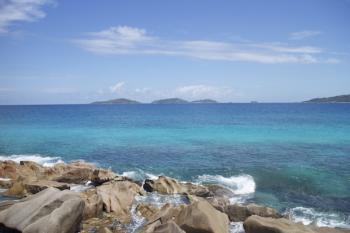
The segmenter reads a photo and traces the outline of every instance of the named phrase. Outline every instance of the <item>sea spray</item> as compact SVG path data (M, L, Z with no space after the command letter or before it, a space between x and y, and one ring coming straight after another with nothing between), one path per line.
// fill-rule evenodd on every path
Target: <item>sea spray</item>
M319 212L312 208L300 207L290 208L284 215L288 215L291 220L295 222L300 222L306 225L313 224L315 224L320 227L335 227L346 228L350 229L350 216L343 214L331 212Z
M35 162L42 165L43 166L47 167L51 167L58 163L63 163L64 161L59 157L41 156L43 155L37 154L20 154L18 155L9 155L11 156L1 155L0 157L0 161L4 161L9 160L19 163L21 161L30 161Z

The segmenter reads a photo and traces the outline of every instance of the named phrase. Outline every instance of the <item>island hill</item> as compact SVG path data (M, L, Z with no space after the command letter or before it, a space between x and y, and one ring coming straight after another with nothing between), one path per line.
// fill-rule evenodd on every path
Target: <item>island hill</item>
M350 95L340 95L338 96L330 97L320 98L316 98L306 101L303 102L306 103L350 103Z
M151 104L192 104L211 104L220 103L216 101L211 99L205 99L192 101L188 101L183 99L177 98L168 98L166 99L162 99L151 102ZM99 101L93 102L90 104L144 104L141 102L124 98L118 98L120 99L115 99L104 101Z

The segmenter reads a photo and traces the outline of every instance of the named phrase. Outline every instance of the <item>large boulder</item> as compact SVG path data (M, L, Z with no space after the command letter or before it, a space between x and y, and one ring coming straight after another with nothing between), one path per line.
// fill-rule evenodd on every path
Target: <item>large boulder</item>
M278 213L278 211L272 208L258 205L254 204L244 205L233 204L235 205L229 205L225 208L225 212L228 216L230 220L231 221L236 222L243 221L249 217L249 216L256 215L263 217L281 218L283 216Z
M90 189L80 193L81 198L84 200L85 204L84 212L83 214L83 218L86 219L97 217L101 217L103 214L103 204L102 197L99 195L98 194L96 189Z
M8 228L20 231L23 233L35 233L39 232L52 233L73 233L78 232L83 215L84 205L84 201L80 198L78 194L68 190L61 191L55 188L48 188L19 202L0 212L0 224L2 224Z
M118 218L122 222L126 222L130 221L130 209L134 199L135 195L139 193L140 187L136 184L132 182L128 181L115 181L113 182L109 182L97 187L97 194L101 196L103 204L103 209L108 213L113 212Z
M175 222L179 225L181 229L188 233L227 233L229 225L229 220L227 215L217 210L213 207L205 200L200 200L193 203L185 208L183 208L175 219Z
M304 225L301 223L295 223L287 219L283 218L276 219L274 218L262 217L254 215L245 220L243 225L246 233L349 233L350 231L349 229L331 228L324 227L308 226Z
M228 233L229 221L227 215L217 210L213 207L205 200L201 198L197 198L189 205L182 205L175 207L168 204L164 205L158 212L151 217L146 225L143 230L143 232L154 232L158 227L171 221L173 221L184 231L188 233Z
M146 179L143 185L143 189L148 192L152 192L155 191L162 194L183 194L187 193L193 195L201 196L204 197L209 196L209 190L205 187L200 185L196 185L191 183L181 183L179 182L175 179L169 177L163 176L159 176L157 180L154 180Z

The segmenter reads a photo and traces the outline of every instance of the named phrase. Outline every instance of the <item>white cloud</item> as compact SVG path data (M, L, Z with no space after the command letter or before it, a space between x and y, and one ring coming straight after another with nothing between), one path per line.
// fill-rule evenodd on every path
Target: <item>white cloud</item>
M116 93L120 92L123 87L125 83L123 82L119 82L114 85L109 87L109 88L112 93Z
M300 40L311 37L317 36L323 33L321 31L305 30L303 31L301 31L290 33L290 39L293 40Z
M2 0L0 3L0 33L4 33L8 32L8 27L17 22L31 22L45 17L46 15L42 8L43 6L53 2L50 0Z
M212 86L199 84L201 85L191 85L179 87L175 89L175 95L179 97L192 99L199 99L212 98L223 99L228 97L233 94L233 90L231 88L227 87Z
M98 32L88 33L85 38L74 40L75 43L85 50L98 54L123 55L127 54L131 55L135 54L144 55L178 56L209 60L238 61L263 63L267 64L284 63L302 63L306 64L313 63L323 63L325 58L317 55L324 54L323 49L311 46L294 46L278 43L252 43L250 42L232 43L216 41L198 40L171 40L163 39L148 35L145 29L134 28L126 26L120 26L111 28Z

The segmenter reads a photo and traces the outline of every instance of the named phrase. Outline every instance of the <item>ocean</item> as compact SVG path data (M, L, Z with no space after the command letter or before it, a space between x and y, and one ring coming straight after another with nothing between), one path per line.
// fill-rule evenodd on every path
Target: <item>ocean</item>
M270 206L290 215L293 219L307 224L315 223L321 226L334 226L350 228L350 104L266 104L193 104L165 105L153 104L119 105L64 105L0 106L0 160L32 160L49 167L60 161L68 162L76 160L91 162L137 180L163 175L171 176L182 181L189 181L199 183L215 183L230 188L237 196L231 202L253 202Z

